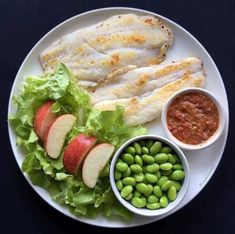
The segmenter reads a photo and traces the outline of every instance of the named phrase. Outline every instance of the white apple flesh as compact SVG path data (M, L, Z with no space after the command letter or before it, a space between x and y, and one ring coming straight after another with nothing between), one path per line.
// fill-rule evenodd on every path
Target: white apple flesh
M103 143L96 146L90 151L85 159L82 170L82 177L85 184L90 188L94 188L98 180L100 172L102 171L107 163L111 157L115 149L113 145L107 143Z
M65 114L60 116L51 124L45 137L45 148L47 153L50 157L55 159L58 158L61 152L67 134L70 132L74 125L76 121L76 117L73 115L69 114Z

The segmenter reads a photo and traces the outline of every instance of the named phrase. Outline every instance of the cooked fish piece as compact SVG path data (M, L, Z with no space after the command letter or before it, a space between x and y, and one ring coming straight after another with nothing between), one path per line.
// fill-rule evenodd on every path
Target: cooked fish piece
M163 61L169 47L172 45L174 36L172 30L167 26L158 18L150 15L140 16L133 14L114 15L113 16L99 23L78 30L62 37L47 48L40 56L41 65L46 72L51 72L56 64L61 62L69 67L81 85L89 86L95 85L109 76L112 76L112 72L128 65L143 66L147 66L153 64L157 64Z
M119 105L124 107L124 118L126 123L130 126L134 126L146 123L151 121L157 118L161 113L162 109L168 100L173 94L181 89L188 87L203 87L205 78L202 74L186 74L181 78L170 83L160 88L155 90L147 96L138 97L138 96L133 97L107 101L100 102L93 107L101 111L108 110L115 110L116 106Z
M127 98L135 96L139 96L146 93L151 92L156 89L162 87L167 84L175 80L180 79L183 75L188 73L192 74L203 75L203 69L201 60L194 58L187 58L181 60L177 62L168 62L164 64L138 68L130 70L123 74L118 75L111 78L100 84L96 87L89 89L91 95L92 103L95 104L102 101L107 100L113 100L123 98Z

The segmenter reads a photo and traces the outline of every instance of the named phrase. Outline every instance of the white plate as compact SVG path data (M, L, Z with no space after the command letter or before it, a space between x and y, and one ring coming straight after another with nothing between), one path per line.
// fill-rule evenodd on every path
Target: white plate
M228 105L226 93L221 76L215 64L209 54L193 36L179 25L168 19L154 13L138 9L117 7L115 8L105 8L87 12L76 16L62 23L53 29L40 40L33 48L25 59L18 72L13 85L10 97L8 115L12 115L15 110L11 99L12 95L18 93L19 87L22 83L23 78L32 74L41 74L42 70L38 58L39 54L49 45L58 38L65 34L72 32L77 29L96 23L113 15L126 13L147 14L155 15L163 19L172 29L175 35L175 41L167 56L167 60L178 59L186 57L193 56L200 58L203 62L206 73L206 89L210 90L218 99L223 106L226 118L226 125L223 133L219 140L212 146L206 149L200 151L188 152L185 151L189 164L192 173L190 186L187 194L183 201L178 208L170 213L172 213L181 208L193 199L203 188L212 176L222 156L227 138L229 117L228 119ZM66 215L77 220L90 224L98 226L111 227L128 227L142 225L156 221L166 216L154 217L149 217L135 216L131 222L125 223L120 220L108 220L103 217L99 217L93 220L84 218L76 217L69 212L66 208L62 207L53 201L45 190L33 185L25 175L26 178L35 191L49 204L56 209ZM17 163L21 167L24 156L22 152L16 145L16 138L13 130L9 125L9 130L10 140ZM159 120L157 120L147 125L150 134L156 134L165 136Z

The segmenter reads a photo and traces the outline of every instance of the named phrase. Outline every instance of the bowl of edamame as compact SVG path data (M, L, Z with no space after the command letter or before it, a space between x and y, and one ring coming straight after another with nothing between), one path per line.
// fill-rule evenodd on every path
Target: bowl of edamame
M187 160L184 154L179 147L169 140L163 137L155 135L145 135L133 138L122 145L113 157L110 168L110 181L114 193L123 206L134 213L145 216L159 216L167 213L180 204L187 192L190 179L190 172Z

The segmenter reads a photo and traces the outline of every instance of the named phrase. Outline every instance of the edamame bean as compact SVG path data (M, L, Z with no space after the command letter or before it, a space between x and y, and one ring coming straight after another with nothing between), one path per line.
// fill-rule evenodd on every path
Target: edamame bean
M128 201L132 199L133 197L133 193L130 193L126 198L125 196L125 200L129 200Z
M165 170L161 171L161 174L164 176L170 176L172 172L172 170L166 170L164 171Z
M168 161L168 155L164 153L159 153L154 156L155 162L160 164L165 163Z
M142 171L142 167L141 166L137 164L134 164L130 166L131 171L132 171L137 174L141 173Z
M172 169L172 164L168 162L160 164L160 169L163 170L167 171Z
M126 153L122 155L122 157L123 161L124 161L130 165L134 163L134 157L130 154Z
M122 174L124 176L122 177L127 177L131 175L131 170L129 166L126 171Z
M162 197L162 191L159 185L155 185L157 186L154 186L153 191L154 195L159 198Z
M135 186L136 184L136 182L134 178L132 177L124 177L126 178L122 179L122 181L124 185L128 185Z
M127 163L123 162L118 162L116 165L116 169L120 172L125 172L126 171L128 167Z
M176 189L176 191L179 191L181 187L181 184L180 183L176 181L172 181L172 187L173 185Z
M124 187L123 188L121 191L121 195L123 198L127 197L131 192L132 194L133 188L133 187L129 185L128 185Z
M160 187L161 186L168 180L168 177L166 176L161 176L157 183Z
M134 174L134 178L136 182L142 182L143 181L145 177L143 173L138 173L140 174Z
M160 202L161 207L165 208L168 204L168 198L165 196L163 196L161 197L159 202Z
M168 197L170 201L174 201L175 200L177 196L177 192L175 187L173 186L171 186L168 191Z
M173 171L173 172L171 176L173 179L179 181L177 180L182 180L185 176L185 175L184 171L180 170L177 170Z
M182 170L183 168L181 164L175 164L174 166L173 164L173 169L176 170Z
M133 197L131 200L131 204L136 207L138 208L142 208L145 207L146 203L146 201L144 199L136 197Z
M150 183L156 183L158 181L158 177L155 175L150 173L146 173L145 176L146 180Z
M161 172L159 171L158 171L155 173L156 177L157 175L159 179L161 176Z
M147 199L148 203L154 203L158 202L158 198L154 195L150 195L150 197L149 195Z
M143 162L141 157L138 155L136 155L135 158L135 163L141 166L143 166Z
M142 147L142 153L148 155L149 153L149 151L147 147Z
M141 197L142 195L139 191L135 191L134 193L134 197Z
M154 158L151 156L147 155L143 155L142 158L143 161L148 164L153 164L154 162Z
M139 143L135 142L133 145L133 146L135 149L136 153L140 155L142 152L142 151L141 147Z
M136 190L142 193L146 193L148 190L147 185L143 183L138 183L136 186Z
M147 197L153 192L153 186L151 184L147 184L147 189L146 193L143 194Z
M134 147L130 146L128 146L125 151L125 152L130 154L132 155L136 154L134 153L136 152Z
M148 203L147 202L146 207L151 210L155 210L161 208L161 206L159 202L154 202L156 203Z
M117 180L121 179L122 175L121 172L120 172L116 170L114 172L114 176L115 180Z
M168 154L168 161L173 164L177 163L176 162L176 160L172 154Z
M123 188L123 184L121 180L118 180L116 183L116 188L117 186L118 190L122 190Z
M172 152L172 148L168 147L170 146L166 146L162 148L160 152L163 153L164 153L168 154Z
M174 153L173 155L174 159L175 157L176 163L180 163L180 161L178 157L178 155L177 157Z
M159 164L155 163L151 164L153 165L147 165L146 168L146 172L152 173L156 173L159 169Z
M164 183L163 183L161 187L162 191L167 191L172 185L172 181L168 180Z
M150 151L150 149L153 144L153 140L148 140L146 144L146 146Z
M160 152L160 151L162 147L162 143L160 141L156 141L151 147L150 149L150 153L153 155L154 155Z

